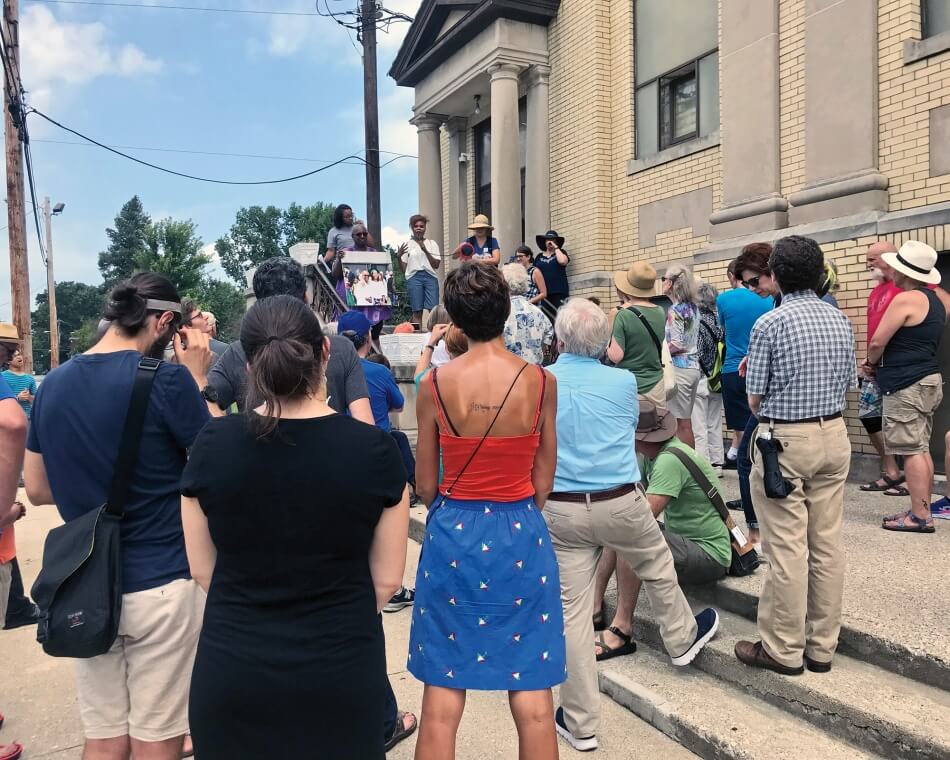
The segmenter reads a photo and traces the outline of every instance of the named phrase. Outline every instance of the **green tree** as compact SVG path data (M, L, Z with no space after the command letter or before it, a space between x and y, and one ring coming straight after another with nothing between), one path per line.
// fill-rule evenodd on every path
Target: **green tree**
M241 208L237 213L235 222L227 235L216 240L215 249L228 276L240 285L244 284L246 270L267 259L287 253L283 212L275 206L254 206L247 208Z
M226 342L231 342L238 339L241 320L245 311L245 296L243 290L228 282L205 277L198 286L188 291L186 295L197 303L202 309L214 313L217 320L218 332L217 339Z
M383 249L390 254L394 281L393 285L396 295L396 304L393 308L390 318L386 320L387 324L396 325L411 320L411 310L408 298L408 293L405 276L400 266L397 255L397 251L393 246L386 244Z
M115 219L115 227L105 230L110 242L108 248L99 254L98 267L103 278L105 287L109 288L116 283L131 276L136 268L136 261L146 253L147 247L146 235L151 223L150 217L145 212L141 201L137 195L126 202Z
M72 338L76 332L82 330L86 322L91 322L93 326L93 335L102 311L104 298L101 288L78 282L65 281L56 284L57 315L60 331L60 363L65 362L71 355L88 347L77 348ZM47 290L36 296L36 308L31 314L35 372L46 373L50 366L49 306Z
M334 205L320 202L311 206L302 207L294 203L284 212L284 226L287 248L299 242L316 242L324 246L328 236L329 231L333 226Z
M149 226L146 231L146 250L135 258L135 270L156 272L167 276L180 292L186 292L201 285L205 269L210 262L210 258L201 252L202 240L197 236L195 224L190 220L175 220L167 218Z

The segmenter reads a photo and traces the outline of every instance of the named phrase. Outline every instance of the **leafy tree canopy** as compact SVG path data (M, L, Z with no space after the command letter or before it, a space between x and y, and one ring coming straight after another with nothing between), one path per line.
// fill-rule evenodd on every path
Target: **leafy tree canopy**
M108 248L99 254L98 266L106 288L110 288L119 281L126 279L136 270L136 261L147 253L147 233L151 223L150 217L145 212L140 198L136 195L126 202L115 219L114 226L105 230L110 242Z
M84 329L84 324L91 321L93 336L102 312L104 298L102 288L79 282L65 281L56 284L57 315L60 333L60 363L65 362L74 351L73 334ZM34 372L41 373L48 371L50 364L50 316L47 290L36 296L37 307L32 313L33 348L34 354Z

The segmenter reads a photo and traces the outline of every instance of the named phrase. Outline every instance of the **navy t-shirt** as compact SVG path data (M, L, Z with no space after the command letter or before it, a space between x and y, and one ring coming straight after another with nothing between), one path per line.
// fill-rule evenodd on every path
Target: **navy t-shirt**
M27 448L42 455L52 493L61 517L67 522L103 505L108 496L140 354L132 350L111 353L79 355L49 373L36 394ZM121 527L123 566L123 594L155 588L177 579L190 577L181 524L179 485L189 448L210 415L193 378L183 366L163 363L157 372L150 397L137 461Z
M376 426L387 432L391 430L389 415L390 410L404 407L404 398L390 369L383 365L365 359L361 359L368 389L370 402Z

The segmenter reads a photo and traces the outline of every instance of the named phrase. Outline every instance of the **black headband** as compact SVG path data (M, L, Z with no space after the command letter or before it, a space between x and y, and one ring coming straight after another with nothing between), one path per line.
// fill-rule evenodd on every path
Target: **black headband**
M901 256L900 252L896 253L896 258L899 263L916 272L922 274L926 275L930 274L930 269L919 267L909 262Z

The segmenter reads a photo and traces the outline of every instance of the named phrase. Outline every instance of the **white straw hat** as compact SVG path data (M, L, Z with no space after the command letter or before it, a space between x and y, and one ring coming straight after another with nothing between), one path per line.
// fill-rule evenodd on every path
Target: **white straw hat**
M936 266L938 256L936 251L930 246L922 242L912 240L903 244L898 252L887 252L882 255L882 259L888 266L914 280L929 284L937 284L941 282L941 276Z

